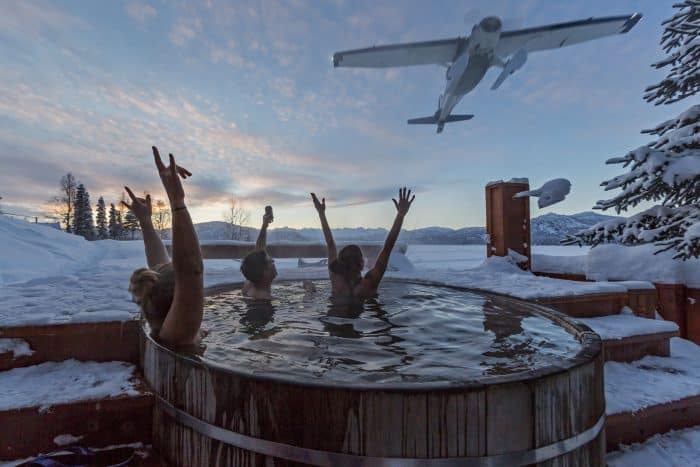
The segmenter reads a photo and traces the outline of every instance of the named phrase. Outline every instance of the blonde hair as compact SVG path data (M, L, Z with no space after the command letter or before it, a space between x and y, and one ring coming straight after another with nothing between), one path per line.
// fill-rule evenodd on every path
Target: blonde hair
M157 265L154 269L140 268L132 273L130 280L129 290L134 297L141 308L143 316L155 330L159 329L168 313L173 299L175 282L174 277L174 270L171 263Z

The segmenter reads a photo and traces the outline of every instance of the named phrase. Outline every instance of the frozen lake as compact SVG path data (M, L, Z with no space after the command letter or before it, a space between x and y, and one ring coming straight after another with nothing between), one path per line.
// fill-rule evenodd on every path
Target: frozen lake
M407 257L418 268L472 268L478 266L486 257L486 245L417 245L413 244L408 246ZM546 245L533 245L533 254L565 256L585 255L590 247Z

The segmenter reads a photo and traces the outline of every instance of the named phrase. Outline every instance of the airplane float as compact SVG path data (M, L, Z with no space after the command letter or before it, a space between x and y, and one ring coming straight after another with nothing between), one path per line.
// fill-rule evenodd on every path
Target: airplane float
M559 48L611 35L628 33L642 18L641 12L630 15L588 19L517 30L502 31L502 21L496 16L486 17L474 26L469 37L387 45L338 52L333 55L333 67L353 67L380 68L435 64L446 66L444 93L439 96L438 107L433 116L409 119L407 124L437 124L437 134L443 131L445 123L469 120L474 116L470 114L457 115L451 113L461 98L477 86L491 66L503 69L490 89L496 90L509 75L522 68L531 52Z

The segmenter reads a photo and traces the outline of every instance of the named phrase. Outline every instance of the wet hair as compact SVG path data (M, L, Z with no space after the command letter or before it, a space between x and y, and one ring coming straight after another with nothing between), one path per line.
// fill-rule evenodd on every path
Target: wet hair
M344 277L350 285L355 285L358 276L361 276L363 265L363 257L361 249L356 245L348 245L341 249L336 260L331 263L329 267L331 271Z
M132 274L130 281L129 290L132 294L141 308L143 316L149 323L153 327L159 328L167 315L173 300L175 284L174 273L172 263L166 263L155 266L153 269L142 268L135 270Z
M246 255L242 260L240 270L246 279L255 284L259 282L263 279L265 270L267 266L267 253L263 250L255 250Z

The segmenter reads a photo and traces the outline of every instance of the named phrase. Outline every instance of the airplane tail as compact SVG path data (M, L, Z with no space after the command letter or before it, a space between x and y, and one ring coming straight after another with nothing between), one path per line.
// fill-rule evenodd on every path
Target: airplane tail
M409 124L437 124L439 120L439 110L435 112L433 116L416 118L410 119L406 122Z
M438 124L437 133L441 133L444 127L445 123L461 121L464 121L472 119L474 115L470 114L453 115L449 115L446 119L442 120L439 119L439 109L433 116L427 117L422 117L410 119L406 122L409 124Z

